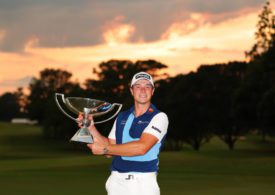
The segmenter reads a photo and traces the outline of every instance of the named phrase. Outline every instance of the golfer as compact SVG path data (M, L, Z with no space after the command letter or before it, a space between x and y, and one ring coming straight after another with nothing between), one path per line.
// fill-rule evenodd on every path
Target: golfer
M154 83L151 75L145 72L139 72L133 76L130 86L130 90L134 100L134 106L128 110L120 113L116 119L109 135L108 138L102 136L97 130L93 124L89 128L89 129L94 139L94 144L88 144L88 146L94 155L105 155L108 157L113 156L113 159L111 167L111 174L106 183L106 189L109 195L160 195L160 190L157 181L157 174L159 162L158 156L166 135L168 127L168 118L166 114L160 111L151 103L151 99L154 93Z

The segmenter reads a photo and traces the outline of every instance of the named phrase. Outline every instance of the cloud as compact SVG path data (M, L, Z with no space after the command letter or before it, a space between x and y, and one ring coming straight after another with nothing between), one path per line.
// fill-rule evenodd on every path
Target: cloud
M180 0L176 0L177 3L179 8L185 8L185 10L188 10L192 12L211 13L218 14L218 13L222 13L235 12L248 7L257 7L262 5L266 1L264 0L243 0L233 1L215 0L211 0L211 2L202 0L183 0L185 1Z
M135 28L133 25L129 24L123 24L124 16L117 16L111 21L106 23L103 28L103 35L102 35L105 42L109 45L115 45L123 43L126 43L133 34L135 30Z
M13 87L18 86L16 87L25 86L28 84L29 84L30 80L34 77L30 76L26 76L18 79L6 79L4 80L0 78L0 85L3 87Z
M21 78L15 79L3 79L0 75L0 87L1 85L0 95L5 92L9 91L13 91L18 88L20 87L24 87L28 85L32 78L32 76L25 76Z
M102 26L117 16L124 16L123 24L129 24L128 28L123 28L125 33L135 31L131 36L131 41L138 41L142 40L146 42L157 41L167 30L169 26L173 23L189 20L191 13L198 13L204 16L208 14L219 16L208 20L215 20L222 22L221 20L227 20L232 14L248 8L258 8L265 2L262 0L244 0L234 1L214 0L210 2L202 0L156 0L124 1L110 0L106 1L92 0L81 0L77 1L69 0L1 0L0 5L0 27L6 29L6 35L0 46L0 50L13 52L22 51L26 42L34 36L39 38L41 47L78 47L96 45L100 44L106 39L102 39Z
M161 37L163 39L169 39L174 37L175 36L183 36L188 34L196 30L202 26L207 20L207 14L194 13L190 13L190 17L187 19L186 20L173 22L167 30L167 31L162 34Z
M6 34L6 31L5 30L1 30L0 28L0 41L3 40Z
M53 1L27 1L26 5L18 0L18 5L13 3L6 3L6 6L2 6L2 1L0 8L0 27L7 29L7 35L0 49L3 51L15 51L13 52L21 51L24 47L25 42L34 36L39 37L41 45L45 47L60 47L86 45L99 44L101 37L101 28L102 22L108 18L108 14L98 19L98 11L93 11L92 5L87 5L86 1L75 1L75 4L70 1L63 1L63 6L60 1L55 2Z
M130 35L126 33L126 39L123 35L122 41L117 41L115 45L110 45L109 42L104 43L93 46L57 48L49 48L28 44L24 51L28 54L34 56L39 59L43 59L54 64L69 64L72 70L76 65L83 64L93 64L94 66L99 63L111 59L128 59L132 60L153 58L164 62L171 66L173 70L173 64L176 63L181 64L182 73L190 70L190 66L195 67L202 63L211 63L218 59L219 61L240 60L244 57L243 52L248 49L253 41L253 36L255 23L257 16L255 13L251 13L251 14L232 19L216 24L207 23L207 22L200 24L200 28L194 28L192 33L185 34L185 29L182 29L182 25L176 26L172 24L168 31L170 34L157 41L151 42L126 42ZM113 33L122 26L126 24L115 23L114 28L107 28L106 32L110 31ZM76 70L75 74L81 75L83 70ZM194 18L203 16L193 14ZM200 49L202 48L208 48L206 52ZM216 58L212 55L213 53L218 54ZM201 58L194 57L199 54Z

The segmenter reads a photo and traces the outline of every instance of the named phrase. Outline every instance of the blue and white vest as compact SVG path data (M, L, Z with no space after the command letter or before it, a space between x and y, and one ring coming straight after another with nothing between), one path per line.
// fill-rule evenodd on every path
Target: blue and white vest
M138 117L134 117L134 107L133 107L126 111L120 113L117 118L116 125L116 144L121 144L137 140L139 140L144 130L148 125L154 116L160 112L155 106L151 104L148 110L142 115ZM162 145L165 138L165 136L160 142L155 144L146 154L139 156L128 157L124 156L114 156L111 167L111 171L126 172L157 172L159 163L158 156Z

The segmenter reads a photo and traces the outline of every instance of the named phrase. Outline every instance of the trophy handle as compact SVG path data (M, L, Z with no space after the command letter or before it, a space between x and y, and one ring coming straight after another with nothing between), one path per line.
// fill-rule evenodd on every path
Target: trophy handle
M59 95L61 97L64 104L67 103L65 101L64 94L59 93L55 93L55 100L57 104L57 105L62 112L68 117L76 122L77 122L77 119L76 119L68 114L68 113L64 111L64 110L59 103L58 98Z
M95 124L98 124L106 122L110 120L116 116L118 114L122 107L122 104L114 103L113 103L111 108L109 109L111 110L116 106L118 106L118 109L114 115L107 119L101 121L97 121L93 123Z

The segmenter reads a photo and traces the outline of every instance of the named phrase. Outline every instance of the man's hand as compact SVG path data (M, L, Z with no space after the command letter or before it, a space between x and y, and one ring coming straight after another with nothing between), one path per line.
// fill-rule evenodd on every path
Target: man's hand
M102 141L95 138L94 139L94 143L90 144L87 144L87 145L91 150L94 155L104 155L108 154L108 145L105 144L107 143L102 142Z
M84 124L82 123L89 121L89 127L94 127L94 123L93 116L90 114L89 114L87 119L89 120L85 121L84 117L84 113L83 112L79 112L78 118L77 119L78 125L81 129Z

